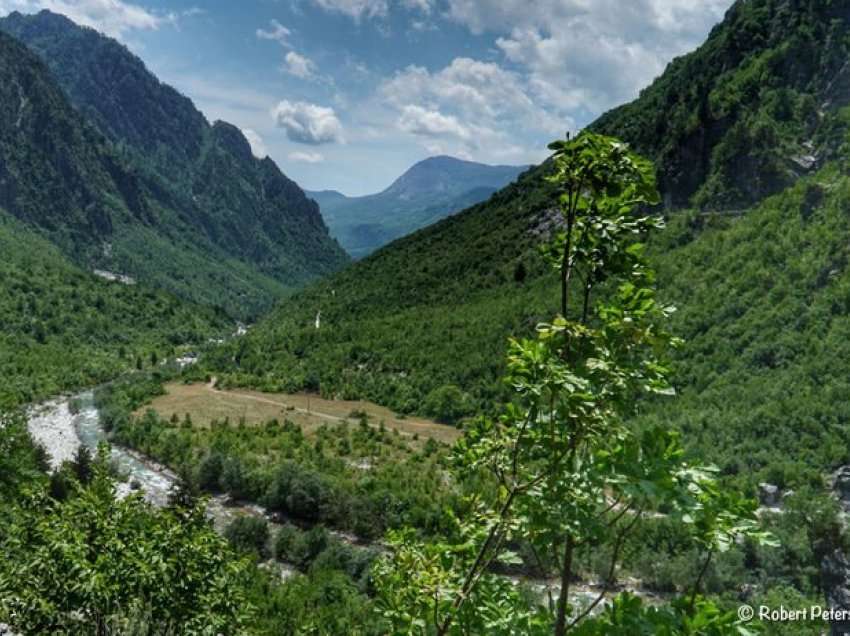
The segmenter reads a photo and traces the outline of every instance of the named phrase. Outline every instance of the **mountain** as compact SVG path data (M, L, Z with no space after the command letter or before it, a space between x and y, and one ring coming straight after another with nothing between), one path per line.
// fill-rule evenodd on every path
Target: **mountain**
M353 257L361 258L395 239L440 220L448 215L487 199L492 194L517 178L527 167L491 166L439 155L425 160L414 165L385 190L377 194L359 197L347 197L336 191L307 192L318 204L331 233Z
M672 62L662 76L640 94L638 99L606 114L590 127L596 131L621 137L658 164L660 186L668 206L742 209L792 184L799 176L809 174L831 159L842 155L850 118L850 64L847 65L850 3L818 0L761 0L754 2L737 1L699 49Z
M50 116L36 108L40 97L29 92L58 82L61 91L50 86L52 104L80 135L80 146L97 146L97 160L74 150L84 168L73 176L63 171L37 175L23 169L9 175L5 198L0 201L11 213L38 227L85 267L119 270L197 301L220 304L239 317L251 316L271 305L276 298L316 277L342 267L348 260L340 246L329 236L316 204L269 159L256 159L240 130L224 122L208 123L191 101L153 76L139 59L116 41L45 10L31 17L13 13L0 21L0 29L22 41L42 59L47 69L19 51L14 56L7 38L6 87L2 105L10 122L34 125L12 127L16 136L31 135L23 144L40 143L33 160L44 164L52 144L64 144L58 125L49 129L54 138L37 134L39 118ZM60 180L74 179L67 187L86 221L81 227L72 214L67 225L54 209L64 200L45 190L26 206L10 193L38 191L48 181L53 189ZM37 87L15 78L25 65L40 77ZM96 162L102 163L106 178L85 173ZM81 211L98 198L104 199L87 213ZM94 177L113 182L105 189ZM21 157L3 156L13 166Z
M794 487L817 482L826 471L849 459L834 436L850 434L840 403L850 389L846 339L850 325L850 229L844 209L850 193L846 169L850 157L842 132L850 98L818 83L828 60L844 53L848 38L820 36L849 32L850 3L749 1L736 3L703 47L676 62L634 103L605 115L590 128L616 133L654 155L667 196L681 203L696 195L709 209L670 211L670 228L650 243L663 298L679 306L674 330L689 343L675 359L681 398L670 407L663 402L642 404L643 419L666 418L689 432L695 451L750 488L760 479ZM328 395L367 398L400 411L433 414L445 387L459 387L463 413L488 412L510 392L501 382L507 337L532 332L535 325L557 312L554 276L536 249L552 225L555 194L543 178L549 167L544 163L480 204L397 241L342 272L305 289L259 324L245 340L221 350L208 362L223 383L272 390L314 389ZM794 104L806 104L828 93L835 96L810 132L820 159L807 170L783 172L778 180L736 184L738 177L774 164L798 129L796 120L784 120L759 106L757 116L767 133L764 144L749 143L729 157L734 131L747 125L759 100L731 90L750 77L755 60L774 60L760 90L766 97L786 89ZM675 179L678 162L692 150L690 137L682 139L678 127L659 127L665 135L653 140L636 122L663 122L670 104L688 104L702 84L727 91L726 134L706 142L707 164L695 162L692 188ZM805 68L787 55L785 34L809 52ZM716 47L737 42L750 53L721 61ZM679 83L683 67L703 70L692 84ZM727 208L760 198L744 210ZM321 311L321 330L313 324Z

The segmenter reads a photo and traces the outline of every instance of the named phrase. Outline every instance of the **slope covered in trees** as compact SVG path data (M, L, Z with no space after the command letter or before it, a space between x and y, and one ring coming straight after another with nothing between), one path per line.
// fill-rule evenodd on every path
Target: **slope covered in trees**
M270 305L275 298L321 274L340 268L348 258L329 235L316 206L270 159L256 160L240 130L221 121L211 126L189 100L156 79L135 56L117 42L47 11L33 17L14 13L0 21L0 29L22 39L45 63L4 34L0 67L3 73L0 103L5 121L0 146L5 167L0 202L7 210L43 232L83 266L124 272L195 300L223 306L234 315L247 317Z
M67 260L58 249L0 209L0 332L0 409L27 403L66 391L103 382L126 370L150 366L182 346L203 343L213 334L225 332L232 324L223 314L188 304L168 294L141 286L109 282L81 270Z
M840 153L850 119L850 67L846 63L850 38L850 7L847 3L818 0L739 0L729 10L723 22L715 27L702 47L673 61L662 75L633 102L610 111L591 126L592 130L621 137L658 164L660 188L668 206L687 207L691 202L702 208L743 208L790 185L797 178Z
M763 479L794 485L819 481L824 472L850 459L841 438L846 434L842 407L847 372L841 333L850 310L844 304L850 231L842 211L850 194L840 131L830 136L835 158L739 216L714 216L700 212L671 212L669 229L649 245L658 266L661 298L680 307L672 330L694 345L677 356L673 381L683 395L674 408L648 402L642 406L643 419L674 418L683 429L701 428L692 449L750 484ZM528 333L555 309L547 299L555 282L536 247L553 227L551 186L542 179L550 165L544 164L480 205L398 241L343 272L305 290L266 319L249 337L222 350L209 362L223 382L272 389L312 389L331 395L364 397L402 411L415 411L452 421L490 408L511 390L501 382L507 337ZM704 48L685 59L706 66L713 82L745 71L751 59L709 64L715 43L744 35L746 25L774 5L767 0L737 4ZM840 15L815 3L787 8L768 21L774 30L840 29L847 25ZM666 106L647 101L648 92L632 106L634 119L660 117ZM843 40L820 40L818 58L828 59ZM759 86L752 103L768 98L776 87L769 83ZM674 84L681 60L655 85ZM659 141L685 152L673 130ZM686 102L690 90L679 86L671 95ZM674 165L663 157L658 169L663 173ZM594 126L612 126L612 115ZM321 311L321 328L315 329L315 316ZM632 129L623 123L626 138Z

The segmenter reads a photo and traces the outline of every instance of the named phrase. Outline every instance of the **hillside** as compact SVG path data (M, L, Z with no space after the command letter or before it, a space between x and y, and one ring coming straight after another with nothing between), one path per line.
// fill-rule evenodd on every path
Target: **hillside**
M426 159L414 165L385 190L377 194L359 197L348 197L336 191L307 192L309 196L318 202L323 216L332 234L353 257L361 258L395 239L427 226L449 215L485 200L495 192L515 180L527 167L493 166L442 156Z
M12 88L19 85L42 91L55 78L65 95L51 87L51 109L61 109L68 125L86 132L79 145L99 145L98 153L114 187L105 187L87 173L93 160L75 148L80 176L58 175L8 186L3 204L11 212L45 232L82 265L122 271L195 300L220 304L236 316L249 317L268 306L278 297L317 276L340 268L347 260L340 246L329 237L316 205L268 159L256 160L240 130L221 121L211 126L191 101L157 80L123 45L92 30L78 26L66 18L44 11L32 17L14 13L0 21L0 29L25 42L49 66L49 74L29 56L9 52L3 104L11 121L25 123L46 115L37 109L38 98ZM28 191L49 180L57 189L61 180L74 179L92 192L77 202L83 209L109 188L115 192L89 216L97 216L95 231L64 226L50 207L62 199L44 194L42 201L16 200L8 193ZM41 78L37 87L11 77L25 65ZM23 143L38 143L32 127L16 126L19 135L31 135ZM44 162L50 140L43 139L33 161ZM27 171L11 171L17 181L28 179ZM127 207L130 214L115 213L114 208ZM65 106L66 95L77 112ZM21 159L9 156L11 164Z
M727 474L739 474L750 484L761 478L799 485L819 480L822 472L846 460L844 446L823 441L846 433L840 405L850 369L838 353L850 311L844 301L850 231L842 210L850 193L840 144L835 144L832 161L783 187L780 195L767 199L740 216L705 216L699 212L675 212L670 218L670 228L650 243L664 298L680 306L674 328L689 343L678 356L676 377L682 396L672 413L664 403L645 405L645 418L672 418L683 428L700 430L693 450L723 466ZM245 340L219 353L210 363L225 382L271 389L307 388L348 397L364 397L399 410L449 418L488 410L509 391L500 381L506 340L510 334L530 333L536 323L558 311L549 300L555 280L538 255L536 245L551 226L552 197L541 177L545 167L531 171L488 201L396 242L283 304ZM739 3L713 32L708 44L740 38L743 18L757 16L774 5L766 1ZM646 119L660 116L647 98L651 88L634 104L602 118L593 128L608 127L631 108ZM812 8L782 14L790 25L827 19ZM688 64L709 67L712 44L685 58ZM715 66L712 83L745 70L749 60L737 67ZM676 61L654 87L672 84L683 62ZM821 42L819 57L826 59L839 43ZM659 163L662 175L670 173L675 163ZM772 20L773 28L781 33L786 23ZM672 132L661 141L676 148ZM716 207L724 209L728 201L719 195ZM315 317L321 310L321 329L314 328ZM780 396L795 393L794 405ZM734 452L743 443L750 454ZM752 431L759 431L758 450ZM624 126L624 137L635 131Z
M228 332L232 325L224 315L183 302L172 296L143 286L109 282L81 270L69 262L57 248L0 209L0 333L0 409L32 402L58 393L97 384L138 366L150 367L154 357L162 359L180 346L204 343L212 334Z
M633 102L609 112L591 126L595 131L621 137L659 165L659 184L668 206L685 207L692 203L703 208L743 208L781 190L840 153L850 122L850 66L846 63L850 41L850 7L847 2L760 0L752 2L737 1L699 49L672 62L663 74Z

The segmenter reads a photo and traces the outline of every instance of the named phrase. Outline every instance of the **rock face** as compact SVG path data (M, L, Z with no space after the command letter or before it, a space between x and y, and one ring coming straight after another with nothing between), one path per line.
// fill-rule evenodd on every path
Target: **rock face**
M821 579L827 605L831 610L842 610L850 612L850 557L838 547L825 554L821 564ZM830 479L833 493L843 510L842 521L846 524L846 517L850 512L850 465L841 467L833 473ZM836 621L831 623L831 635L836 636L845 636L850 634L850 620L845 621Z
M775 485L763 482L759 484L759 498L762 505L768 507L777 507L781 501L781 496L780 489Z
M850 513L850 466L843 466L834 472L831 478L832 489L843 509L845 513Z
M733 4L722 23L716 26L703 46L692 53L673 60L664 73L633 102L610 111L591 126L594 130L620 137L657 162L660 188L668 207L687 207L692 204L705 208L740 209L780 190L839 153L847 126L841 122L840 110L850 102L850 65L846 62L850 21L845 2L805 2L801 0L741 0Z
M840 550L835 550L823 558L821 569L821 578L828 607L833 610L839 610L850 611L850 559ZM831 635L836 636L845 636L850 634L850 621L833 621L831 625Z

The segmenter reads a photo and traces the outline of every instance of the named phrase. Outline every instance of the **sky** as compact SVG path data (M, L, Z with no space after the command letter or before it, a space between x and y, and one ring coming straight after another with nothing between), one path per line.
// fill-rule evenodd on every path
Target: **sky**
M207 0L0 0L0 14L50 9L117 38L144 61L153 73L194 100L211 122L220 118L242 128L258 156L270 155L286 174L308 190L335 189L352 196L381 191L415 162L439 153L491 164L529 164L543 160L549 141L582 128L608 109L635 98L675 57L696 48L732 4L730 0Z

